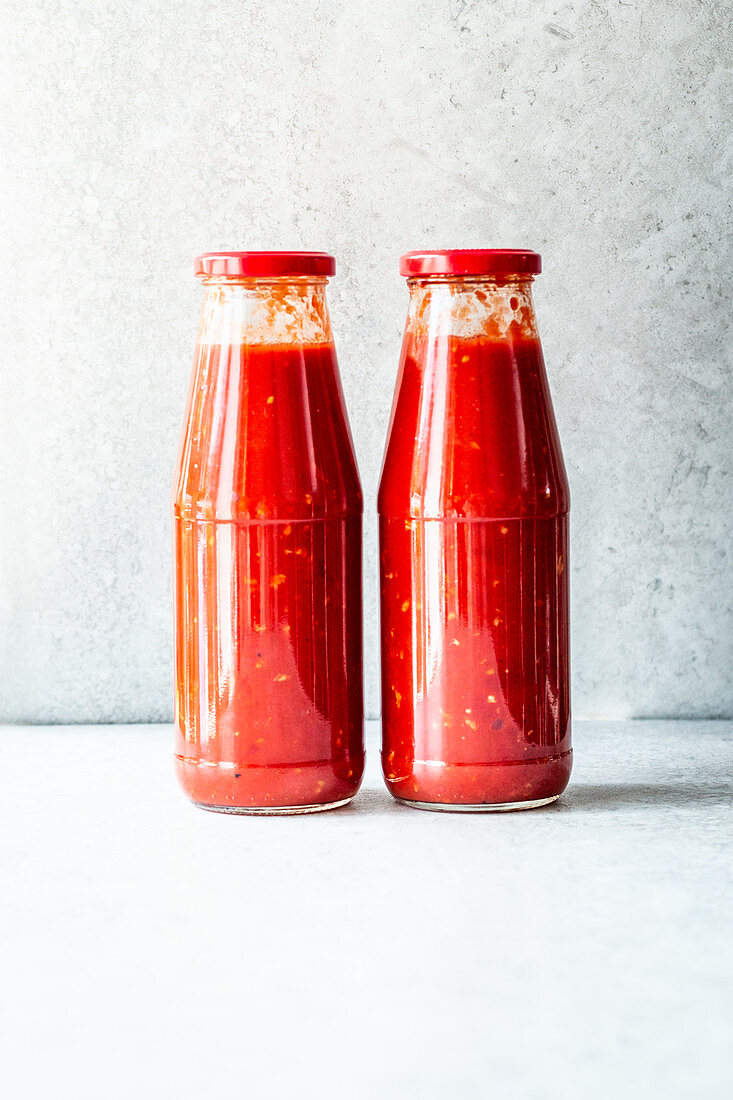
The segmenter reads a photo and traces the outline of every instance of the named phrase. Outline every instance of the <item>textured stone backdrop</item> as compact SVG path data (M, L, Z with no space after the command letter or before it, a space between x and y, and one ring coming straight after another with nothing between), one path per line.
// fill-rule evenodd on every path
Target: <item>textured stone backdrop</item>
M194 254L214 248L308 248L332 250L339 262L329 298L366 498L366 670L371 714L378 712L375 493L407 299L396 265L399 252L415 247L524 246L541 250L546 265L535 298L572 488L574 705L577 715L733 715L731 664L731 418L729 192L728 4L723 0L651 0L560 3L543 0L297 0L148 0L144 2L5 0L0 7L0 120L4 136L0 205L2 233L2 467L0 717L31 721L124 721L170 719L172 709L168 496L202 293L191 273Z

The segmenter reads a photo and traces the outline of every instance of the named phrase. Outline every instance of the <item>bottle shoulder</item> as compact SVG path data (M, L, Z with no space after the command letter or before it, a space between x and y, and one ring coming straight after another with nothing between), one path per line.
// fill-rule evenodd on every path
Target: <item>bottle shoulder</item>
M569 510L569 490L541 351L538 340L463 340L451 338L433 346L424 346L419 356L407 345L401 365L379 490L378 509L382 516L426 518L485 519L561 515Z
M249 447L243 440L239 454L228 458L214 448L184 457L173 490L174 513L184 518L230 520L302 519L356 516L363 514L363 496L357 466L349 441L344 442L337 459L330 462L320 458L313 462L296 447L289 451L286 458L280 451Z
M173 496L174 512L185 518L232 520L298 519L360 515L363 509L362 492L332 344L301 348L237 347L206 349L197 357Z

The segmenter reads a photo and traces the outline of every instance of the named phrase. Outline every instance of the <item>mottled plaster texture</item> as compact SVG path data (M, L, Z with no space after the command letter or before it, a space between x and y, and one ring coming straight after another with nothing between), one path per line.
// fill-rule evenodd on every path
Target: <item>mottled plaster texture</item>
M1 311L3 360L0 714L9 721L159 721L172 716L169 493L201 299L191 266L195 253L216 248L314 248L335 252L339 268L330 290L331 311L366 498L365 587L367 688L370 714L379 711L375 495L407 300L396 266L399 252L419 247L522 246L541 250L546 268L535 289L538 315L573 494L572 543L574 712L585 716L733 715L731 664L731 333L729 5L723 0L654 0L559 3L542 0L372 0L368 3L218 0L147 0L143 2L5 0L0 7L0 114L4 143L0 198L3 247Z

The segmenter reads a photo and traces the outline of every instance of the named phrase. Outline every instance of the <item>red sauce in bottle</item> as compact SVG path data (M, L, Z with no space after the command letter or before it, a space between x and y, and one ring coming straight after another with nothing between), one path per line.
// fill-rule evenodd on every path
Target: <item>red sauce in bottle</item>
M527 280L513 285L415 281L379 495L383 690L383 768L389 790L401 800L442 809L521 808L552 800L567 786L571 765L569 711L567 541L568 490Z
M355 795L363 773L363 726L361 609L361 492L327 317L320 342L302 343L302 323L295 324L296 336L286 343L254 342L251 304L236 308L237 286L213 287L199 343L175 500L176 677L177 681L176 758L178 776L189 798L205 807L233 812L295 812L341 804ZM310 310L314 304L299 301L304 288L249 288L271 309ZM231 343L208 342L228 329L233 333Z

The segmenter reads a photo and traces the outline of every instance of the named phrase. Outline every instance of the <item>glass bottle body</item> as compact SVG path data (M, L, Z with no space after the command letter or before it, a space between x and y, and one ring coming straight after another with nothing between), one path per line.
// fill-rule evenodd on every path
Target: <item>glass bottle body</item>
M383 770L389 790L400 800L434 809L525 809L554 800L567 785L571 766L569 689L567 484L531 298L531 278L514 279L432 278L410 280L411 301L379 494L382 655Z
M192 801L208 808L231 812L290 813L329 808L351 800L363 774L362 628L361 621L361 530L362 498L325 301L325 279L219 280L209 280L198 343L174 502L174 543L176 630L176 764L180 782Z

